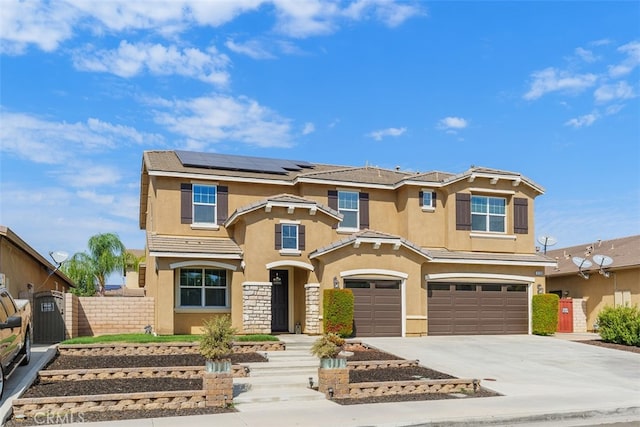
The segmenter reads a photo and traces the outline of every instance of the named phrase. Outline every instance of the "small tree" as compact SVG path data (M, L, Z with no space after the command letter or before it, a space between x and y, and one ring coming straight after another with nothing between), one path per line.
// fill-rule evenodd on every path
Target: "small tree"
M203 334L201 338L199 352L204 358L210 361L217 361L229 359L233 348L233 338L236 332L232 325L231 319L229 315L216 316L203 322Z

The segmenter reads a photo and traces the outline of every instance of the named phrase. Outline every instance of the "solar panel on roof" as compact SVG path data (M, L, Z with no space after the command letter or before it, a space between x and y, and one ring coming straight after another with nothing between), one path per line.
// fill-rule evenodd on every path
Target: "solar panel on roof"
M184 151L176 150L175 152L183 166L230 170L257 172L280 174L285 174L289 171L299 171L305 168L314 168L313 164L303 161L244 156Z

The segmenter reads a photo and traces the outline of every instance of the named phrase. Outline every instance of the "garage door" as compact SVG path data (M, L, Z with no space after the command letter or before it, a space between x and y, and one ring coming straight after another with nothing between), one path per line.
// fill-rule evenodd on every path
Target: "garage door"
M528 334L528 298L527 285L517 284L482 284L460 283L428 283L428 335L465 335L488 334Z
M354 296L354 333L356 337L393 336L401 336L402 332L401 313L401 297L400 282L380 280L373 281L365 280L345 280L345 288L352 289Z

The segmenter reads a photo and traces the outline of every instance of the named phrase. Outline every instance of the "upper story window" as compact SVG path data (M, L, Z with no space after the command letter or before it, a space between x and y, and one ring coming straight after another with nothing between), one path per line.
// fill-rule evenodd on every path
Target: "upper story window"
M296 222L284 222L275 225L275 249L284 254L300 254L300 251L305 250L305 226Z
M338 211L343 215L343 219L340 224L340 228L347 228L358 229L359 225L358 221L359 217L359 192L342 191L338 191Z
M222 269L200 268L182 268L179 273L179 307L186 307L217 308L224 308L229 306L228 302L229 298L227 274L227 270Z
M203 224L216 224L216 186L197 185L193 185L193 222Z
M501 232L506 232L506 198L473 195L471 198L471 228L474 231Z
M184 183L180 187L181 193L181 223L210 228L215 228L226 221L228 208L228 187L217 185L211 185Z
M436 205L436 193L431 191L419 191L419 201L420 205L423 210L431 210L435 209Z

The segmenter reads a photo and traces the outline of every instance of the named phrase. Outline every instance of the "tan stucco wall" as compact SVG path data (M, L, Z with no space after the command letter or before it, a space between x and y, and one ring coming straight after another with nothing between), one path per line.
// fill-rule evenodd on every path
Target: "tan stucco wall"
M595 272L591 273L589 279L585 280L576 273L568 276L548 277L546 287L548 292L559 290L569 292L568 296L575 298L583 298L586 302L587 330L592 331L598 315L601 310L606 306L614 306L614 290L620 291L627 290L631 292L631 304L636 305L640 307L640 267L623 270L611 271L609 279Z

